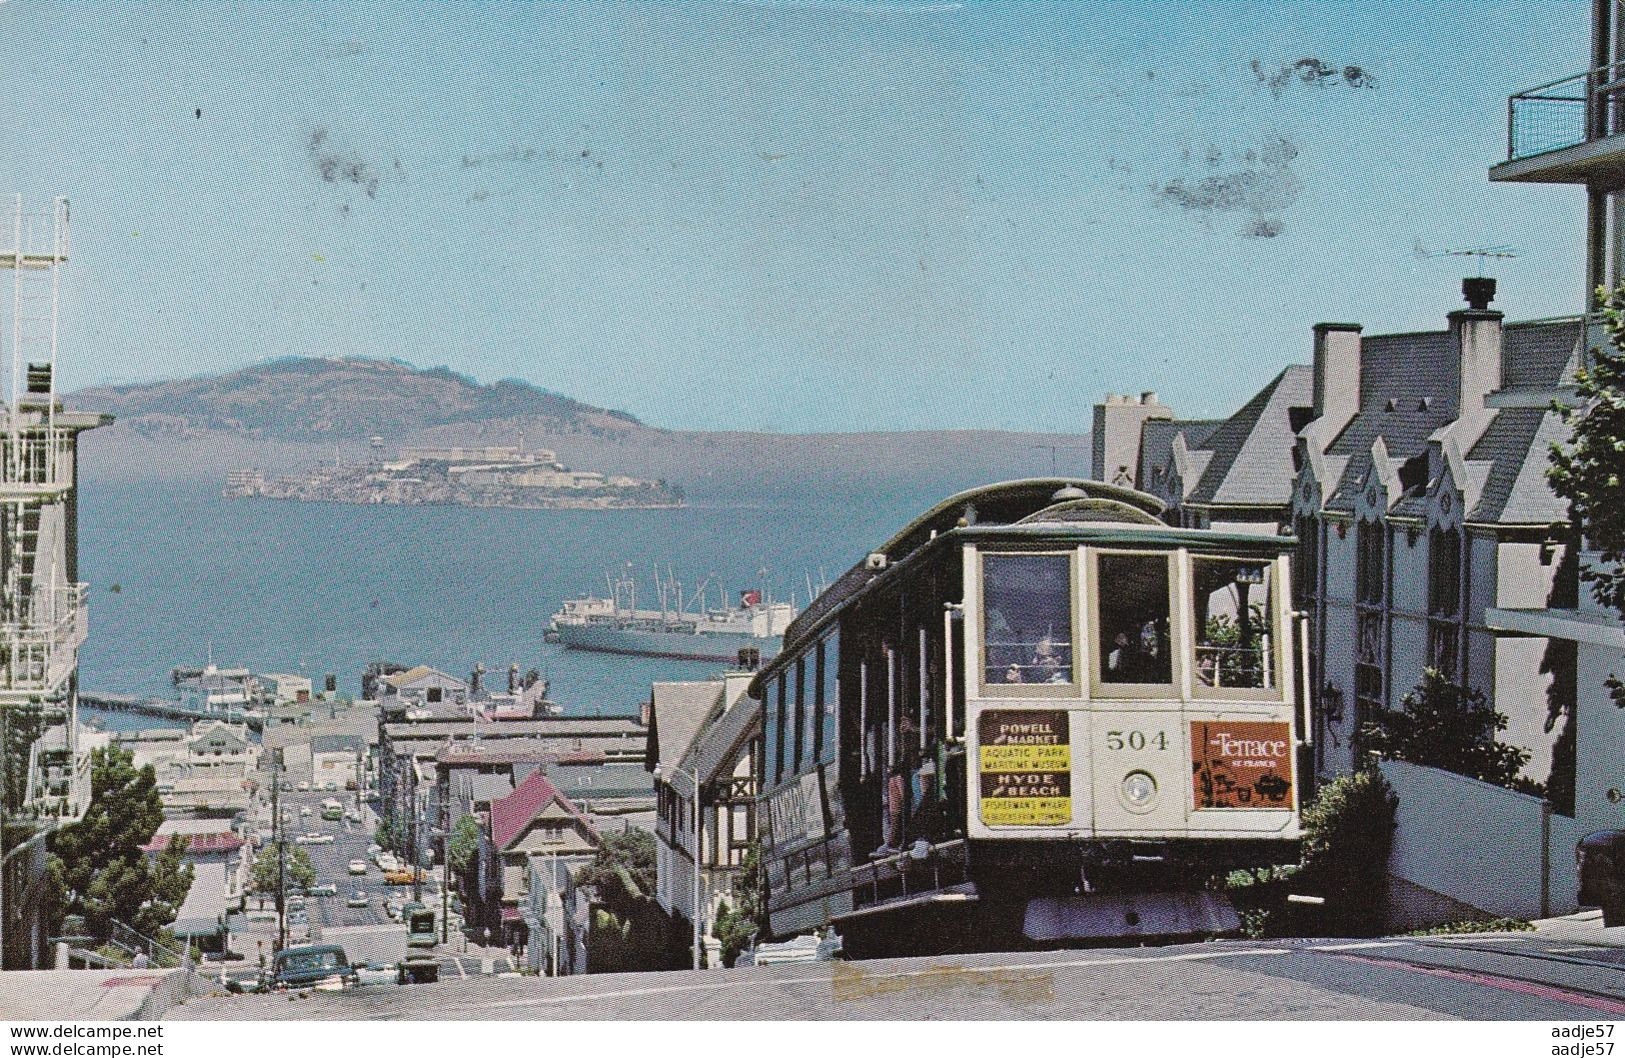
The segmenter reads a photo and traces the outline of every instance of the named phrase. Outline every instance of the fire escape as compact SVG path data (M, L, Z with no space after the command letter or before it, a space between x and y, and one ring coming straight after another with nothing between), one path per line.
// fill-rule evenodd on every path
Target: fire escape
M85 585L72 581L73 546L70 507L74 480L76 433L93 423L61 411L55 390L61 267L68 257L68 203L58 197L45 212L26 213L19 195L8 217L0 216L0 268L11 272L9 317L0 328L0 341L10 346L1 377L7 382L0 422L0 745L4 745L3 813L8 832L7 855L14 840L25 843L83 816L90 794L89 755L80 752L74 694L78 649L86 637Z

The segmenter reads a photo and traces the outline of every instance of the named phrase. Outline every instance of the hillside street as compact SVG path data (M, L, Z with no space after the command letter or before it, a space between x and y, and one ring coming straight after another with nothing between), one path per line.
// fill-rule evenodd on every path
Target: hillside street
M1114 949L812 964L677 973L600 975L569 978L485 978L418 986L369 986L342 993L203 997L170 1009L164 1020L259 1019L763 1019L1353 1019L1488 1019L1601 1020L1625 1018L1625 946L1625 939L1584 920L1532 933L1365 941L1224 942L1160 948Z

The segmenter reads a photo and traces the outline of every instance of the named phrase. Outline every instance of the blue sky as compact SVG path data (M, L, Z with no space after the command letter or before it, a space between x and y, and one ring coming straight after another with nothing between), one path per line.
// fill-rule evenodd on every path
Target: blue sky
M1577 189L1489 185L1485 170L1504 155L1506 95L1583 68L1588 5L1581 0L1486 3L1018 3L1001 0L708 0L662 3L157 3L0 1L0 189L72 198L75 254L65 300L63 374L67 386L213 372L284 354L396 356L489 380L513 376L668 427L805 431L922 428L1085 429L1103 391L1155 389L1184 415L1225 415L1288 362L1306 362L1314 321L1358 319L1372 331L1440 327L1473 263L1415 252L1508 243L1521 256L1493 264L1511 318L1573 313L1580 306L1582 197ZM1262 80L1307 57L1340 72L1315 84Z

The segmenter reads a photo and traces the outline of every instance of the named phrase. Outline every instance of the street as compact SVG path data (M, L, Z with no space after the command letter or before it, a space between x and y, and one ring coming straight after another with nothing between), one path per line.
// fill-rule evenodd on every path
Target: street
M1625 1017L1625 949L1534 933L1421 939L1218 942L1158 948L1106 949L558 978L445 979L433 986L368 986L342 993L203 997L168 1011L166 1019L734 1019L1326 1019L1465 1019L1610 1020Z
M356 807L356 793L343 791L281 792L279 802L289 821L283 825L290 848L304 848L316 872L316 886L334 885L336 894L305 897L310 926L309 943L333 943L343 946L351 963L398 962L406 955L406 930L403 924L389 919L384 906L390 897L410 902L413 886L389 885L368 852L374 828L372 810L362 807L362 822L322 820L322 801L333 798L350 810ZM479 975L511 972L516 969L507 952L470 944L454 930L434 954L440 958L442 975L451 981ZM236 949L249 958L244 968L256 967L261 949L268 958L275 947L274 923L261 923L252 936L236 940ZM440 914L443 906L438 872L433 872L422 888L422 901ZM295 845L296 837L313 833L333 840ZM351 875L348 865L357 859L367 864L364 875ZM367 899L364 907L351 907L348 902L359 893ZM305 943L290 931L290 944Z

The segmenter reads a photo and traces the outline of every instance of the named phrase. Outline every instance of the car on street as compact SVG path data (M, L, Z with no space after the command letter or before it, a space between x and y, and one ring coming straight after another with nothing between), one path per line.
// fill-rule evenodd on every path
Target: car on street
M308 890L309 895L314 896L337 896L337 890L336 884L329 882L315 885Z
M327 791L337 791L338 789L337 781L329 780L324 785L324 789Z
M369 962L355 967L358 985L370 985L393 984L397 983L397 968L394 963L386 962Z
M368 906L369 900L367 893L362 890L355 890L346 902L346 906L350 908L364 908Z
M1579 886L1578 904L1601 907L1604 928L1625 926L1625 830L1602 830L1586 835L1579 843L1576 850Z
M300 807L300 813L301 817L309 817L312 813L311 809L309 805L304 805Z
M275 953L269 983L271 988L282 989L314 988L326 990L339 989L355 984L358 978L356 970L350 966L343 948L336 945L304 945L281 950Z
M325 834L318 831L312 831L304 835L299 836L294 840L299 844L331 844L334 840L333 834Z
M368 867L367 862L362 859L352 859L348 865L349 874L358 876L367 874Z
M375 843L368 845L367 854L372 857L376 857L382 850L381 846Z
M307 781L298 781L296 788L299 792L308 792L310 789L310 783Z

